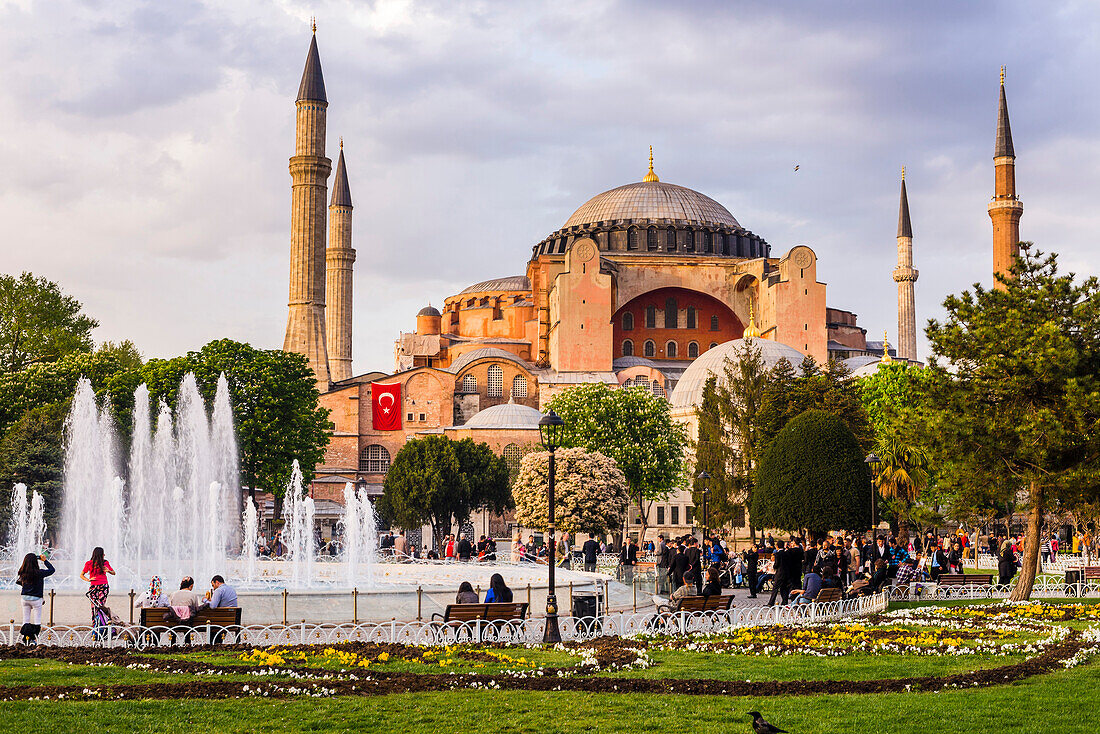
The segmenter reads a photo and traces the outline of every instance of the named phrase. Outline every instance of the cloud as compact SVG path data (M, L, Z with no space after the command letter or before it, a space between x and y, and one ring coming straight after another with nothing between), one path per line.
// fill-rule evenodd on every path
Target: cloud
M9 72L0 95L0 149L10 174L0 180L0 214L7 226L2 251L8 271L28 269L61 281L100 320L99 339L131 338L149 355L168 356L224 336L280 347L285 323L289 236L289 157L293 152L293 103L309 38L307 20L314 13L329 99L329 148L343 135L353 196L356 262L355 369L389 369L396 333L412 328L416 310L478 280L523 272L531 247L598 192L641 178L648 145L654 144L661 179L695 188L720 201L779 253L804 242L818 252L831 306L855 310L870 333L896 332L895 245L899 168L907 165L916 250L918 317L935 316L945 295L990 278L991 234L985 207L990 195L997 67L1007 64L1025 237L1062 253L1068 268L1096 272L1090 215L1100 187L1092 173L1100 156L1095 83L1099 13L1091 4L966 3L877 4L589 2L296 2L0 2L0 58Z

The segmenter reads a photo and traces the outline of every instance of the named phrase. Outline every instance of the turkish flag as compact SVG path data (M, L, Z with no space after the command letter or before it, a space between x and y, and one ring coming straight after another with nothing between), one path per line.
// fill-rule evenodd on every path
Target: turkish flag
M372 422L374 430L385 431L401 430L402 426L401 411L401 383L371 383L372 403Z

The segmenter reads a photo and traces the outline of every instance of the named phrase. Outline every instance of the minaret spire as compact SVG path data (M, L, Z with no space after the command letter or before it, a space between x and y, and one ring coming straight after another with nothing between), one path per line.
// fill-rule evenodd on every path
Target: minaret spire
M338 382L352 378L353 267L357 254L352 245L352 200L346 170L342 137L339 156L333 180L331 203L329 209L329 237L326 258L326 331L330 374L332 382Z
M296 129L295 154L290 160L289 167L292 180L292 205L289 308L287 329L283 349L305 355L316 377L319 389L326 391L330 384L326 339L325 314L326 284L326 227L327 183L331 170L331 161L325 155L327 100L316 38L312 35L296 102Z
M916 341L915 284L919 274L912 266L912 231L905 177L905 166L902 167L897 240L898 265L893 272L893 277L898 287L898 343L897 354L898 358L910 361L916 361Z
M1016 193L1015 178L1015 156L1006 97L1004 69L1002 65L994 154L995 176L995 194L987 208L993 224L993 257L994 287L1000 289L1006 287L995 277L998 273L1005 277L1011 277L1011 268L1019 252L1019 223L1023 210L1023 205Z

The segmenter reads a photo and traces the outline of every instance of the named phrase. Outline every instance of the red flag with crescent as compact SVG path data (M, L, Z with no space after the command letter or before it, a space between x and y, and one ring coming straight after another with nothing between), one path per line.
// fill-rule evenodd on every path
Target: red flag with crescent
M371 384L372 404L372 421L374 430L383 431L390 431L401 430L402 426L401 411L401 383L379 383L375 382Z

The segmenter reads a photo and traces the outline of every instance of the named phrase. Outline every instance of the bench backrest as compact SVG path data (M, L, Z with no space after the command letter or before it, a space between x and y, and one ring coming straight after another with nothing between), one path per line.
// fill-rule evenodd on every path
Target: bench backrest
M939 585L952 586L977 585L992 585L992 574L940 574L938 581Z
M732 595L713 595L709 596L687 596L682 599L678 610L686 612L721 611L727 611L731 608L734 598Z
M198 626L208 624L216 626L227 626L240 625L242 608L238 607L220 607L218 608L205 608L196 613L187 623ZM166 626L165 616L168 611L166 607L141 608L140 624L144 627Z
M500 621L521 620L526 617L528 603L497 603L458 604L449 604L444 613L444 622L463 622L480 620L489 621Z
M841 600L842 594L839 588L829 587L831 588L823 588L819 591L818 596L813 600L817 603L827 603Z

